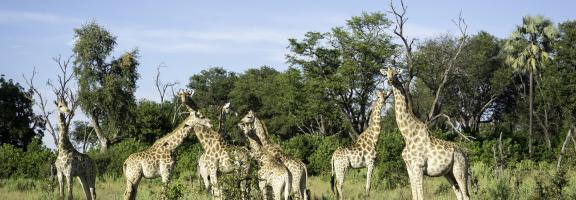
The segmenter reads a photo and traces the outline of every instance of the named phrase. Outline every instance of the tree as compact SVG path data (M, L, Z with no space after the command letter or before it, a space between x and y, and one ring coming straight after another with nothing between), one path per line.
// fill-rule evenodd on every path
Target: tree
M390 58L394 54L395 46L391 42L391 38L385 31L391 24L382 12L364 13L360 16L356 16L346 21L346 27L335 27L328 33L308 32L303 40L289 39L291 53L287 56L289 64L301 68L306 81L312 81L324 90L325 94L334 99L344 117L349 123L351 129L350 138L356 138L367 127L369 107L373 91L378 88L380 75L379 70Z
M444 102L439 108L448 115L456 118L463 132L476 137L479 131L480 124L492 121L499 116L498 109L500 101L497 101L502 95L506 86L510 84L509 78L511 70L504 66L499 54L501 49L500 41L493 36L486 32L480 32L468 39L462 50L461 54L455 62L454 71L457 73L451 73L445 86L446 90L441 93ZM420 44L414 55L415 70L418 77L416 87L418 99L417 108L424 110L429 110L433 99L432 92L437 90L442 81L443 73L448 65L449 57L457 51L458 47L457 38L448 35L428 40ZM424 84L425 88L419 86Z
M0 145L5 144L10 144L18 148L25 149L34 138L42 138L43 136L42 127L38 117L35 116L32 108L33 104L30 91L26 91L21 87L19 83L15 83L10 79L6 80L4 75L0 75Z
M533 153L532 142L533 91L534 75L538 75L539 72L551 58L549 54L551 51L551 42L555 39L557 32L551 21L541 16L525 16L523 19L523 24L516 27L516 30L512 31L511 38L505 42L504 50L507 54L505 61L508 64L514 69L523 72L527 72L529 76L529 131L528 136L529 154L531 157Z
M75 42L73 50L75 55L74 68L78 82L79 102L82 109L90 119L100 143L100 148L101 152L106 152L109 145L120 141L127 134L118 132L121 130L127 130L134 119L131 111L135 105L135 99L134 94L136 87L136 81L139 77L137 72L138 60L138 49L125 53L118 58L109 57L116 44L116 37L112 35L106 30L95 22L91 22L75 30Z

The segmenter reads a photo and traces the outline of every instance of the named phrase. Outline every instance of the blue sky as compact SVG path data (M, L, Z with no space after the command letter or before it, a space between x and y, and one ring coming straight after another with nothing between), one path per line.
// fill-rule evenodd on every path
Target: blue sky
M137 98L159 99L153 82L157 66L161 64L167 66L161 69L163 81L178 81L181 87L185 86L190 76L210 67L219 66L231 71L242 72L249 68L267 65L282 71L287 68L284 57L288 50L288 38L301 38L308 31L329 31L331 27L344 25L346 19L367 12L380 11L385 12L389 10L389 0L339 1L306 1L302 0L282 1L161 1L67 1L4 0L0 2L0 73L23 84L22 74L30 75L35 66L38 73L34 84L48 95L48 89L44 84L48 78L54 79L58 69L51 58L60 55L64 57L72 55L73 29L91 20L98 22L116 36L118 44L114 56L137 47L141 53L139 72L141 77L138 83ZM484 30L501 38L507 37L524 15L543 15L556 23L576 18L573 10L576 6L576 1L564 0L553 1L519 0L500 1L494 0L475 1L449 0L426 1L406 0L408 21L406 30L411 37L424 38L447 32L456 32L451 19L457 19L460 10L467 23L469 34Z

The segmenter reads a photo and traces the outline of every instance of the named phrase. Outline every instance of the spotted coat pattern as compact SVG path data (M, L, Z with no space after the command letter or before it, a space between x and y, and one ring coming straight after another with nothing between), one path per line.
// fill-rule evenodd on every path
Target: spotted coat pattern
M409 109L407 104L405 92L396 76L397 71L392 68L387 68L389 69L381 72L388 77L388 82L391 86L394 94L396 122L404 139L406 144L402 153L402 157L405 162L408 172L411 185L413 199L420 200L424 199L422 184L424 175L434 177L443 176L449 181L458 200L469 200L468 188L469 170L469 162L466 153L456 144L438 139L431 136L425 123L419 120Z

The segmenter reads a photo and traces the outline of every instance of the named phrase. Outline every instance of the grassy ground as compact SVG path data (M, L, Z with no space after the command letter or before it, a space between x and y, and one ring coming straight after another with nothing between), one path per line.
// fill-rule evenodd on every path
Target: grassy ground
M569 170L565 176L565 182L558 181L553 174L555 170L547 165L540 165L532 163L518 165L515 170L504 170L498 179L493 174L493 170L481 164L477 164L472 168L479 181L479 189L477 193L471 193L471 199L541 199L542 191L545 195L562 193L562 195L550 199L572 199L576 197L576 170ZM47 180L17 179L15 180L0 180L0 199L4 200L19 199L58 199L58 188L56 184ZM176 179L171 185L170 193L183 199L205 200L210 198L202 188L198 180L186 181L182 179ZM344 199L364 199L365 175L365 170L352 170L347 174L344 186ZM424 192L426 198L442 200L456 199L450 186L444 178L425 178L424 185ZM98 199L110 200L122 199L124 188L123 178L99 178L97 182L97 193ZM371 193L369 199L411 199L411 192L408 186L391 189L384 189L382 183L378 181L373 181ZM329 200L334 199L330 186L328 176L309 177L308 187L313 200ZM143 179L139 188L137 199L145 200L152 199L159 199L161 186L159 179L151 180ZM84 199L80 186L75 179L74 192L74 199ZM565 183L562 190L554 190L556 183Z

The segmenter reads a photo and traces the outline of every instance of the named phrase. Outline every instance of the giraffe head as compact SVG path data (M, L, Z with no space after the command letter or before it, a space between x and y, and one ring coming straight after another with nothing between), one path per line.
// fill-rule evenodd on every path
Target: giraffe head
M194 90L182 89L177 93L177 95L180 99L181 102L185 105L189 107L189 109L194 108L194 104L191 100L192 95L194 94Z
M202 126L209 128L212 128L212 124L211 124L209 119L203 116L201 112L199 111L194 111L190 113L190 115L186 120L186 125L192 127L197 125Z
M255 117L255 112L251 110L241 119L241 123L247 124L254 123L256 116Z
M56 104L58 111L59 112L68 115L70 114L70 111L68 107L67 103L64 98L60 96L60 97L56 98L58 99L54 102Z
M396 76L397 76L401 69L389 66L388 67L381 69L380 70L381 74L382 74L386 77L387 77L388 84L392 86L396 85L400 82L399 81Z
M233 110L230 105L230 102L227 102L222 108L222 113L227 115L229 114L233 114L234 116L238 116L238 113Z
M255 133L255 129L251 125L250 123L246 123L240 122L242 123L238 123L238 126L242 131L247 139L252 141L255 143L254 144L250 146L252 147L254 151L251 153L253 157L257 158L261 156L260 153L260 149L262 145L259 139Z

